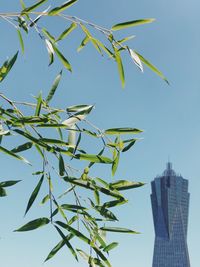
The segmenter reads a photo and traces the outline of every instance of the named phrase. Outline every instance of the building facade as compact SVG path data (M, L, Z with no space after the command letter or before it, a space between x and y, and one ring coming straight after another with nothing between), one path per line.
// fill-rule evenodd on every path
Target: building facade
M168 162L166 169L161 176L155 178L151 183L152 190L151 199L155 233L155 241L154 248L153 263L152 267L190 267L189 257L187 243L188 214L189 208L189 198L190 196L188 192L188 181L181 176L176 174L172 168L172 164Z

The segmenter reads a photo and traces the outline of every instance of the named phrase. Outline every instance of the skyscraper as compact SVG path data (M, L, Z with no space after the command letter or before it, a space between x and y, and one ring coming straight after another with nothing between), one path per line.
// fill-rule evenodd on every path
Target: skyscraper
M189 257L187 243L188 214L189 208L189 200L188 185L188 181L181 176L176 174L172 168L172 164L168 162L166 169L161 176L155 178L151 183L152 190L151 199L153 216L155 233L155 241L154 248L153 263L152 267L190 267Z

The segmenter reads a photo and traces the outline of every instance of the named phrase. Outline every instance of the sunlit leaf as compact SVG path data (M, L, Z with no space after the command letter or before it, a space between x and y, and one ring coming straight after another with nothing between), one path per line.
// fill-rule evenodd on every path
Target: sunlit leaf
M33 191L30 197L26 208L25 214L26 216L26 214L29 210L34 202L39 192L44 179L44 175L43 174L37 185Z
M120 53L117 48L114 47L115 54L115 58L117 65L120 78L122 86L123 89L125 85L125 77L124 70L121 58Z
M58 41L63 40L65 38L77 27L77 24L73 22L70 26L69 28L68 28L60 34L60 36L55 40Z
M32 11L47 1L48 0L42 0L33 5L27 8L26 7L23 11L22 9L22 13L21 11L22 15L25 13L28 13Z
M134 188L140 187L144 185L144 183L140 182L135 182L124 180L119 180L115 182L109 184L110 186L110 188L117 189L118 191L131 189Z
M41 109L42 105L42 97L41 92L37 98L37 103L35 111L35 116L39 116L40 114Z
M17 32L20 44L22 52L23 54L24 52L24 44L21 32L19 31L21 30L17 30Z
M130 27L136 26L144 24L151 23L156 20L151 18L149 19L142 19L131 21L120 23L113 26L112 27L111 29L114 31L124 29Z
M71 73L72 71L72 69L70 64L63 54L58 49L53 43L52 45L53 49L55 52L57 56L60 60L66 69L70 71Z
M110 244L103 249L105 252L108 252L118 246L118 243L116 242L114 242Z
M77 52L80 52L86 45L90 40L90 39L87 35L82 41L80 45L77 49Z
M90 161L91 162L97 163L112 164L113 161L110 158L98 155L86 154L76 154L74 157L77 159Z
M160 77L168 84L169 84L169 82L166 77L165 77L161 71L160 71L152 64L150 62L137 52L135 50L135 52L143 63L148 67Z
M126 228L114 227L101 227L100 229L104 231L112 232L123 233L135 234L139 234L140 233Z
M114 160L112 164L112 175L114 176L116 172L119 162L120 152L118 152L117 155Z
M138 68L143 72L143 66L141 61L139 57L135 51L129 48L127 48L130 55L133 60L133 61Z
M18 55L18 51L11 59L4 62L2 66L1 68L0 66L0 82L2 82L5 78L13 66L17 58Z
M50 221L48 218L44 217L43 218L39 218L29 222L23 226L16 230L14 231L16 232L29 231L34 230L43 226L47 225Z
M53 43L57 41L56 40L54 36L51 35L53 34L51 34L46 30L48 29L43 28L42 31L47 38Z
M62 12L71 6L76 2L79 0L71 0L69 1L68 1L63 4L59 7L57 7L49 11L48 15L53 16L58 14Z
M125 127L123 128L112 128L105 130L105 134L111 135L120 134L138 134L142 132L142 130L134 128L129 128Z
M51 42L47 39L45 39L46 46L49 57L49 67L54 61L54 49Z
M42 205L46 203L50 198L49 194L47 194L42 200L40 204Z

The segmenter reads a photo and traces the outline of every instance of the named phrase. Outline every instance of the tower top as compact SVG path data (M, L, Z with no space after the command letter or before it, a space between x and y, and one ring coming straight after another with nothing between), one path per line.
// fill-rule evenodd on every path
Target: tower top
M175 176L176 174L174 170L172 168L172 163L168 161L166 165L166 168L164 172L163 173L164 176Z

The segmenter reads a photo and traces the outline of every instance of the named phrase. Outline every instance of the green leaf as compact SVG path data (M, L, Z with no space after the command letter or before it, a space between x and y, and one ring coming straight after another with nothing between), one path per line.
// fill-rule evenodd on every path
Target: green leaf
M0 187L0 197L4 197L7 196L6 191L4 188Z
M75 258L78 262L78 258L76 252L69 241L65 236L61 230L56 226L54 226L62 238L66 246L68 247L72 254Z
M41 92L37 98L37 103L35 111L35 116L39 116L40 114L41 109L42 105L42 97Z
M24 9L24 11L23 9L21 13L23 16L24 13L28 13L32 11L47 1L48 0L42 0L33 5L29 7Z
M8 181L0 182L0 187L9 187L14 185L21 181L22 180L18 180L12 181L14 180L10 180Z
M114 176L116 172L119 162L120 154L120 152L118 152L117 155L114 160L112 164L112 176Z
M60 60L66 69L70 71L71 73L72 71L72 69L70 64L66 58L64 56L53 43L52 46L57 56Z
M117 65L120 78L122 86L123 89L125 85L125 77L124 70L121 58L120 53L117 48L114 47L115 54L115 58Z
M27 150L31 148L33 144L32 142L27 142L23 144L18 146L17 147L12 149L11 152L16 153L17 153Z
M72 234L76 236L83 241L88 244L92 243L91 242L89 238L88 238L83 234L74 228L62 222L58 221L55 222L55 223L60 226L67 230Z
M13 66L17 58L18 54L18 52L11 58L12 59L8 61L8 60L3 63L2 67L0 67L0 82L2 82L8 74L11 69Z
M114 227L101 227L100 229L104 231L112 232L123 233L135 234L139 234L140 233L126 228Z
M65 245L65 241L63 240L61 240L51 251L48 255L46 259L45 258L45 262L52 258L54 256L55 256L58 251ZM70 234L64 237L67 239L68 239L68 241L74 237L72 236L74 235Z
M56 38L55 40L54 36L51 35L47 30L48 29L43 28L42 31L47 38L53 43L56 42Z
M43 174L37 185L32 193L30 197L26 208L25 215L26 215L29 210L34 202L39 192L44 179L44 175Z
M47 225L50 221L48 218L44 217L43 218L39 218L29 222L23 226L16 230L14 231L16 232L29 231L34 230L43 226Z
M65 166L63 158L61 154L59 156L59 174L60 176L64 176L65 174Z
M24 53L24 44L21 32L19 31L21 30L17 30L17 32L20 44L23 55Z
M47 39L45 39L45 42L47 50L49 57L49 67L54 61L54 49L51 42Z
M112 164L113 161L110 158L98 155L88 154L76 154L74 157L77 159L82 160L86 160L92 162L97 163Z
M66 210L87 210L87 208L82 206L69 204L62 204L61 207Z
M168 84L169 84L169 82L166 77L165 77L161 71L160 71L152 64L150 62L137 52L135 51L134 51L138 56L142 62L154 72L160 77Z
M130 27L136 26L144 24L151 23L156 20L151 18L149 19L142 19L131 21L120 23L113 26L112 27L111 29L114 31L124 29Z
M58 139L43 138L40 138L39 141L49 144L55 144L57 145L68 146L66 147L70 146L69 143L66 142Z
M92 105L74 105L76 106L71 106L67 108L67 112L79 112L74 115L74 116L77 115L83 114L87 114L92 110L94 106Z
M116 242L114 242L110 244L103 249L105 252L108 252L118 246L118 243Z
M142 132L143 132L143 131L139 129L133 128L123 127L125 128L112 128L105 130L105 134L111 135L120 134L138 134Z
M123 148L122 152L126 152L127 151L136 143L137 139L135 139L128 144L128 145Z
M42 205L45 204L49 199L50 201L50 197L48 193L42 200L40 204Z
M80 52L86 45L90 40L90 39L87 35L82 41L80 45L77 49L77 52Z
M66 9L73 5L74 3L78 1L79 0L71 0L64 3L64 4L59 7L57 7L49 11L48 15L53 16L54 16L62 12Z
M1 146L0 147L0 151L1 151L6 154L17 159L22 161L27 164L31 165L29 161L28 161L23 157L16 154L9 150L8 150L5 148Z
M73 22L70 26L69 28L68 28L60 34L60 36L55 40L58 41L63 40L65 38L77 27L77 24Z
M117 217L109 210L104 207L106 206L96 206L94 207L100 214L100 215L107 219L109 219L113 221L118 221Z
M134 188L140 187L144 185L144 183L138 182L133 182L125 180L119 180L115 182L109 184L110 186L110 188L118 190L118 191L131 189Z
M117 200L106 202L102 205L104 206L102 207L109 208L117 206L122 205L128 202L128 200L123 199L119 199Z

